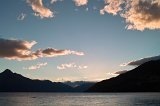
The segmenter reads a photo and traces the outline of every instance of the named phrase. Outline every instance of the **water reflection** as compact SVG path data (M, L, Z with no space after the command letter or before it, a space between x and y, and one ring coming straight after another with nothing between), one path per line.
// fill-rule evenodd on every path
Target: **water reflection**
M0 93L0 106L160 106L160 93L103 93L105 94L101 93Z

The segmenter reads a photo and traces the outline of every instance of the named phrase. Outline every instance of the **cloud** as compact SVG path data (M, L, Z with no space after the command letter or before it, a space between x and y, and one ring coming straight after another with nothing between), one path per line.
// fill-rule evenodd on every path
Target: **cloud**
M74 55L81 56L85 54L83 52L79 52L70 50L60 50L52 48L41 49L34 51L31 50L31 48L38 42L34 41L30 41L32 42L20 40L15 40L11 39L13 40L4 39L0 38L0 58L5 58L11 60L16 60L20 61L25 60L33 60L38 58L47 57L54 57L68 55L72 55L70 54Z
M122 65L119 66L128 66L129 65L134 66L138 66L146 62L154 60L160 60L160 55L158 56L149 57L145 58L142 58L138 60L132 61L127 63L123 63Z
M50 3L52 4L58 1L56 0L51 0Z
M87 11L89 11L89 8L84 9Z
M97 10L97 7L95 6L93 6L93 10Z
M114 73L116 74L120 74L118 75L123 74L129 71L125 70L122 70L124 71L118 71Z
M105 2L105 6L100 10L100 14L103 15L106 13L107 13L115 15L119 14L125 20L126 24L126 28L132 30L138 30L142 31L146 29L154 30L155 29L160 29L160 0L104 0ZM44 6L42 0L26 0L28 4L33 8L31 9L35 12L34 14L35 16L39 16L42 18L51 18L54 16L52 11L48 8ZM76 6L83 6L88 4L88 0L73 0ZM51 5L59 0L50 0ZM25 16L24 15L19 16L20 21L21 19L23 20ZM88 11L88 8L86 8L86 11ZM58 1L62 1L64 0L60 0Z
M37 52L33 53L39 57L54 57L59 56L68 55L72 54L80 56L84 55L84 53L83 52L79 52L70 50L59 50L52 48L48 48L43 50L42 49L35 51Z
M22 13L17 17L17 20L24 20L26 16L26 14Z
M110 72L108 72L107 75L112 76L116 76L117 74Z
M42 18L52 18L53 16L53 12L49 9L45 7L44 6L42 0L27 0L27 3L31 6L33 11L35 12L34 15L36 16L40 16Z
M76 6L80 6L87 5L88 1L89 0L72 0L74 1Z
M128 10L122 15L126 20L128 30L129 29L134 29L143 31L145 29L160 29L160 1L158 0L134 0L130 2L129 2L128 6L130 7L126 9Z
M64 70L70 68L83 69L85 69L89 67L87 66L83 66L77 65L74 63L69 63L67 64L62 64L59 66L57 66L57 69L62 70Z
M100 10L100 14L105 14L105 12L110 13L114 15L117 15L119 12L119 15L125 19L127 25L126 26L127 29L135 30L139 30L142 31L146 29L150 29L151 30L156 29L160 29L160 1L158 0L105 0L106 5L107 4L104 8Z
M23 69L32 70L36 70L41 68L42 67L46 66L47 64L47 62L43 63L39 63L35 65L33 65L27 68L23 68Z
M123 2L122 0L105 0L105 2L106 6L102 9L100 10L100 14L104 15L106 13L104 12L110 13L114 15L117 15L118 12L122 10L121 5Z
M89 67L87 66L78 66L78 69L87 69Z
M59 1L62 2L64 0L51 0L50 3L53 4Z
M31 47L37 43L36 41L30 41L32 42L27 41L17 40L12 40L4 39L0 38L0 58L14 59L19 60L24 60L22 59L26 60L25 59L29 60L37 58L34 54L33 56L33 53L31 53L30 49L33 48Z

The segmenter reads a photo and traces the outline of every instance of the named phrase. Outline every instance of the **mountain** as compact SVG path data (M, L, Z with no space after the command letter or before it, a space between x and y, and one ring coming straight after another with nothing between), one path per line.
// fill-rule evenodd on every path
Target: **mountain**
M75 91L78 92L83 92L87 90L95 84L95 82L88 82L84 83L76 87L75 86Z
M75 81L73 82L69 81L65 81L67 82L63 82L63 83L72 87L75 89L75 92L81 92L85 91L95 84L97 82L83 81Z
M0 92L73 92L74 90L73 88L65 84L59 82L55 83L57 82L52 82L48 80L33 80L25 77L19 74L15 73L14 73L8 69L7 68L4 72L0 73Z
M85 83L89 83L86 81L72 81L74 82L70 81L67 81L63 82L63 83L70 86L74 88L81 85Z
M123 74L120 74L119 76L105 80L102 81L97 83L87 90L87 92L160 92L160 60L155 60L157 61L150 61L143 64L134 69Z

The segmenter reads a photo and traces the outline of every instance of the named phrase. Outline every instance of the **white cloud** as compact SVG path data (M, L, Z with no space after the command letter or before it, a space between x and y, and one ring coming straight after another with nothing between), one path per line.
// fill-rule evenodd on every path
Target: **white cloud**
M103 15L106 13L112 14L115 15L119 14L121 17L125 19L126 24L126 28L129 29L134 30L138 30L142 31L146 29L150 29L151 30L156 29L160 29L160 0L104 0L105 2L105 6L100 10L100 14ZM42 18L51 18L54 16L52 11L48 8L43 5L43 0L26 0L29 5L31 6L35 16L38 16ZM73 0L76 6L82 6L87 5L89 0ZM23 15L22 13L21 16L19 16L18 20L23 20L25 17L24 13ZM51 5L59 0L50 0ZM88 8L86 8L86 11L88 11ZM64 0L60 0L58 1L62 1Z
M59 66L57 66L57 69L62 70L64 70L70 68L81 69L79 70L84 69L85 69L89 67L87 66L76 65L75 63L65 63L67 64L62 64Z
M102 8L100 11L101 16L102 15L106 14L105 13L105 12Z
M110 13L110 14L117 15L119 12L119 15L125 19L127 25L126 26L127 29L135 30L139 30L142 31L146 29L150 29L151 30L156 29L160 29L160 0L105 0L106 6L102 9L100 10L100 14Z
M74 1L76 6L80 6L87 5L88 1L89 0L72 0Z
M87 69L89 67L87 66L78 66L78 69Z
M110 72L108 72L107 75L112 76L116 76L117 74Z
M128 2L127 8L128 7L126 10L122 15L126 20L128 30L129 29L144 31L142 30L146 29L152 29L150 30L156 29L160 29L160 1L158 0L135 0Z
M84 9L87 11L89 11L89 8Z
M32 70L36 70L41 68L42 67L46 66L47 64L47 62L43 63L39 63L35 65L29 66L28 68L24 68L22 69Z
M51 0L50 3L52 4L58 1L56 0Z
M17 20L24 20L26 16L26 14L22 13L17 17Z
M27 3L31 6L33 11L35 12L34 15L36 16L40 16L42 18L52 18L53 16L53 12L49 9L45 7L44 6L42 0L27 0Z
M100 14L102 14L102 16L105 12L110 13L114 15L117 15L118 12L122 10L121 5L123 2L122 0L105 0L105 2L106 6L102 9L100 10Z

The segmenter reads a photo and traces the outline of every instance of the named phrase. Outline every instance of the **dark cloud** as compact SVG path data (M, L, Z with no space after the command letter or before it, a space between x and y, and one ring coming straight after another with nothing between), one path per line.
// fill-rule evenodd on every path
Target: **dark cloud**
M14 59L19 59L17 60L24 59L31 59L35 58L34 55L33 56L30 50L32 46L36 44L36 42L34 41L31 42L19 40L12 40L4 39L0 38L0 56L1 58Z
M137 60L126 63L125 63L120 66L128 66L129 65L134 66L138 66L146 62L153 60L160 60L160 55L158 56L156 56L144 58Z
M70 54L81 56L79 55L84 55L84 53L82 52L73 51L69 50L58 50L53 48L41 49L40 49L36 51L35 52L30 49L38 42L34 41L30 41L32 42L20 40L12 40L4 39L0 38L0 58L4 58L12 60L20 60L18 61L25 60L32 60L42 57L53 57L67 55L72 55Z
M115 72L115 74L123 74L129 71L126 70L121 71Z

